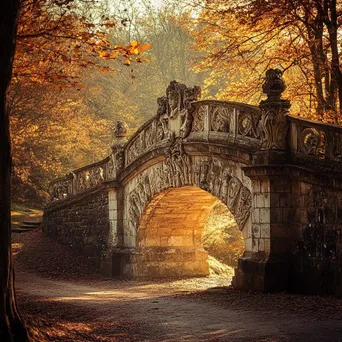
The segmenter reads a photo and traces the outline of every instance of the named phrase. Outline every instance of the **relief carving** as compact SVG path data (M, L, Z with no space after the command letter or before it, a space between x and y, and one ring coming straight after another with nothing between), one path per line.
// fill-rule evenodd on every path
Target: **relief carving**
M154 126L150 125L145 129L145 134L144 138L145 142L145 146L147 149L154 145L154 136L153 127Z
M144 138L143 133L145 132L141 132L137 137L136 136L132 143L128 146L127 151L127 164L131 163L133 161L138 158L141 153L143 152Z
M220 197L222 184L223 178L222 176L223 166L221 161L217 159L213 159L211 164L209 188L211 193L216 197Z
M49 185L49 190L48 190L50 197L50 201L62 200L67 198L68 196L72 194L72 180L70 179L64 179Z
M261 136L263 149L286 149L286 136L288 129L288 123L286 119L286 115L288 114L288 109L284 109L280 108L276 109L269 108L263 110L262 116L259 125Z
M168 121L168 117L164 115L167 111L167 106L168 106L167 102L167 98L168 97L164 96L163 97L159 97L157 100L158 107L157 112L157 140L160 141L169 138Z
M186 185L190 183L191 159L184 151L183 142L181 138L176 138L175 142L169 147L165 149L165 156L166 154L165 163L165 167L166 165L165 171L169 174L168 178L168 182L171 186L176 187Z
M150 181L151 196L159 192L168 186L167 179L166 181L164 170L163 168L164 164L161 166L159 166L152 170L150 174L149 183Z
M265 101L261 101L260 105L261 113L261 118L258 127L262 142L262 149L286 149L286 137L289 126L286 116L290 107L290 102L280 98L282 93L286 87L282 76L282 72L278 69L271 69L266 72L266 78L263 87L263 92L267 94L267 98Z
M78 192L84 191L85 190L96 186L100 184L104 181L104 171L103 167L99 166L97 166L86 170L80 171L77 175L77 188Z
M241 189L239 198L237 208L235 212L234 217L240 229L241 231L243 227L249 216L252 206L252 197L250 191L244 185Z
M300 138L300 150L306 154L309 155L315 155L319 154L320 149L322 142L322 138L320 132L319 132L314 128L306 128L301 131Z
M242 184L240 180L235 177L231 178L228 185L227 204L228 208L232 211L233 215L235 212L235 206Z
M212 131L225 132L229 132L230 130L230 125L231 115L233 114L232 109L221 106L211 106L209 110L209 114L211 111L211 129Z
M204 121L206 116L207 110L207 106L199 106L194 116L193 123L192 131L196 132L200 132L204 131Z
M180 137L185 138L188 136L191 131L194 113L195 108L191 105L192 103L200 98L201 91L200 87L196 86L192 88L186 88L184 92L184 108L181 112L180 114L181 116Z
M190 132L192 127L193 115L194 109L191 104L191 103L199 98L200 94L200 87L187 88L186 86L175 81L172 81L166 91L166 97L160 98L158 100L158 111L157 113L163 129L163 138L171 141L177 137L186 138Z
M197 158L193 163L190 156L185 153L182 139L178 137L173 144L165 149L165 160L159 164L152 167L144 171L137 178L135 188L129 194L126 201L129 207L128 212L130 225L136 228L138 224L140 217L147 203L151 200L153 196L162 191L171 187L181 187L185 185L196 185L209 192L226 203L229 209L233 214L241 230L249 216L251 209L251 194L248 188L244 186L238 178L230 176L233 171L232 166L217 158Z
M208 177L210 166L209 161L202 161L200 165L200 179L199 184L200 188L207 191L209 190L209 186Z
M240 135L258 139L260 136L260 132L258 128L258 123L260 119L260 115L256 115L256 113L254 113L243 111L239 111L238 114L238 132Z

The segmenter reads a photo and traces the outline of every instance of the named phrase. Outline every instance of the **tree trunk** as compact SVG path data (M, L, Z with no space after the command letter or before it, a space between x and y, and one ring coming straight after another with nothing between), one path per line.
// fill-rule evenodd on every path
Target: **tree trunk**
M14 275L11 245L10 197L11 154L10 145L9 122L8 112L6 106L6 94L11 79L14 53L15 47L16 23L20 4L20 0L2 0L0 3L0 166L0 267L0 341L19 342L30 341L21 317L17 308L14 286Z
M340 64L338 46L338 33L337 31L338 27L336 7L336 0L332 0L329 4L330 19L327 12L327 16L326 25L328 30L331 49L331 61L332 79L334 80L336 89L338 94L339 104L339 109L335 108L335 109L341 116L342 112L342 74L340 68Z

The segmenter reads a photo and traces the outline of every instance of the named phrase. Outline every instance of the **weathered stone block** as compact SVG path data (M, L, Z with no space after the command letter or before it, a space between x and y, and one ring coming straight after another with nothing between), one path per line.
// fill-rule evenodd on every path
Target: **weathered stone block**
M268 208L261 208L260 211L260 223L269 223L271 222L270 215L270 209Z
M261 233L261 229L259 224L253 224L252 227L252 234L253 238L260 238Z

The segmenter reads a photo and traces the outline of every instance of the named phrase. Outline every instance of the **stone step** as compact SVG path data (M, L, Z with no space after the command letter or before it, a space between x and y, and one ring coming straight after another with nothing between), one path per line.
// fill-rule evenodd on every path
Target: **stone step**
M21 221L22 226L23 225L32 226L38 226L43 222L41 221Z
M29 225L21 223L19 226L19 228L31 230L39 227L39 225Z
M19 228L12 228L12 233L22 233L27 232L30 230L26 228L17 227Z

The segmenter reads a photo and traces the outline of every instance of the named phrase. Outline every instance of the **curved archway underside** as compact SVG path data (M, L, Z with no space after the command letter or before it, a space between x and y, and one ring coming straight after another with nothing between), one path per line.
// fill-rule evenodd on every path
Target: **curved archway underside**
M203 249L202 242L202 231L207 218L217 200L217 198L207 192L196 187L188 186L184 187L169 189L155 196L146 207L141 217L137 233L137 246L138 256L136 262L136 275L141 276L163 277L178 276L196 276L209 274L209 269L207 261L207 252Z

